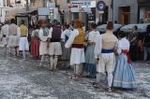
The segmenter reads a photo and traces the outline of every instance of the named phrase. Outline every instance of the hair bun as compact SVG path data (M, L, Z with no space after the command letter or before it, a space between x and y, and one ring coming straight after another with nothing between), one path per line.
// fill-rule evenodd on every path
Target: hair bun
M111 30L114 28L113 22L111 21L110 20L107 24L106 29Z

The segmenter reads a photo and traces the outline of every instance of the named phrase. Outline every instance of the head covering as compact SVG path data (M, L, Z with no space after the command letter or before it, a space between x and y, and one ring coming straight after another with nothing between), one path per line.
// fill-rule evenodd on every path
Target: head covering
M41 25L45 25L46 24L46 20L41 20Z
M106 28L107 30L111 30L115 27L114 26L112 21L108 21Z

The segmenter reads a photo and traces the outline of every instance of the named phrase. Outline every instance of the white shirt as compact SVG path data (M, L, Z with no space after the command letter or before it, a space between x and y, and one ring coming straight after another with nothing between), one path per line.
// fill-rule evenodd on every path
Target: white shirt
M118 54L121 54L121 51L124 50L128 50L129 52L130 45L129 41L125 38L127 37L125 37L123 38L118 41L118 45L117 50Z
M63 31L61 35L61 37L63 40L64 41L65 41L65 37L66 35L69 39L69 37L72 31L68 29L67 29Z
M9 25L8 24L4 24L6 25L2 26L1 30L1 34L3 35L7 35L5 36L7 37L9 33Z
M96 37L99 36L100 36L100 35L99 31L93 31L95 30L91 31L90 31L88 35L88 41L92 42L96 42Z
M79 31L76 29L74 29L70 35L68 40L65 45L66 48L70 48L73 43L73 42L76 36L77 37L79 35Z
M39 33L39 37L41 41L47 41L48 37L49 36L44 36L43 33L43 28L40 28ZM47 31L49 31L48 28L47 29L46 27ZM48 33L48 35L49 35L49 34Z

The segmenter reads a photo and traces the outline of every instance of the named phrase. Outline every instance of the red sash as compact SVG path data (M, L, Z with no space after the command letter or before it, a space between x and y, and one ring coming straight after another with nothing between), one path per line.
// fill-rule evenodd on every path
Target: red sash
M129 63L133 62L131 61L131 57L129 51L125 50L122 50L122 53L126 55L128 60L128 64Z

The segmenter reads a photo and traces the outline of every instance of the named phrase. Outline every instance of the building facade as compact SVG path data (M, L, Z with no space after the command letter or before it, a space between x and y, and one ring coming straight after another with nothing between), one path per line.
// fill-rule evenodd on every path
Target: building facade
M144 21L147 22L145 21L150 22L150 1L148 0L137 0L138 2L138 22L143 21Z
M0 0L1 5L0 10L1 14L0 19L1 22L6 22L4 21L12 18L14 18L14 17L18 10L19 11L20 10L25 6L26 0ZM30 4L30 1L29 2Z
M137 0L113 0L113 20L118 22L119 23L124 24L137 23L138 19L138 5Z
M91 1L91 5L87 7L90 7L91 11L90 13L85 11L79 11L81 10L77 11L74 10L77 10L76 6L74 7L71 2L73 0L60 0L60 5L61 3L60 8L60 10L63 11L62 20L64 16L64 20L62 21L66 22L70 22L73 21L73 20L78 18L84 22L86 22L87 18L88 18L89 15L89 17L92 16L92 22L93 21L97 22L99 21L103 21L105 22L109 20L112 20L112 13L111 0L89 0ZM98 1L104 1L106 5L106 9L105 9L103 14L102 15L102 19L100 18L100 14L96 7L96 5ZM87 0L77 0L76 1L84 2ZM91 20L91 19L87 19L89 20ZM88 13L88 16L87 15Z

